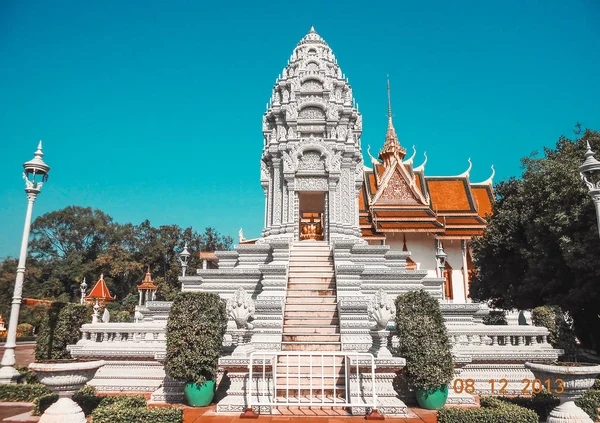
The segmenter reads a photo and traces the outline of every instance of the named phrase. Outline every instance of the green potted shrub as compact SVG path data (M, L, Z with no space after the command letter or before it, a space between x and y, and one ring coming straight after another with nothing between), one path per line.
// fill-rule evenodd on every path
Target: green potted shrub
M398 296L396 300L396 329L399 340L398 355L406 359L406 373L409 386L415 390L417 401L422 408L429 409L437 409L443 407L447 399L448 393L448 385L453 378L454 372L451 347L441 311L438 301L422 289Z
M194 406L205 406L210 404L214 396L216 375L218 368L218 362L227 322L227 318L225 302L216 294L208 293L183 292L178 294L172 305L166 331L167 344L165 368L166 374L172 378L186 383L184 391L188 404Z

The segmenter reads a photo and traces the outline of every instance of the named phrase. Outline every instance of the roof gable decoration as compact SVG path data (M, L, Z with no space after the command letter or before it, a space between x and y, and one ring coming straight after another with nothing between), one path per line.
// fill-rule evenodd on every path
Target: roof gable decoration
M494 165L491 165L491 169L492 171L491 176L487 179L481 182L477 183L473 183L470 185L487 185L492 186L493 184L493 179L495 175L495 170Z
M416 187L414 179L410 177L406 169L398 161L394 160L391 166L387 168L383 176L378 190L371 203L371 206L379 202L384 202L388 203L393 202L410 203L429 206L429 204L427 200Z

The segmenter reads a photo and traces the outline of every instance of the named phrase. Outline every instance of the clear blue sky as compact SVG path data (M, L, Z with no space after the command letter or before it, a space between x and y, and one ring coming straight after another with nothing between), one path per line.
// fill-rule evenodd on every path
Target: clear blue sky
M240 225L248 238L260 235L263 219L263 195L259 183L259 160L262 148L261 117L275 81L296 44L313 25L331 46L350 82L364 118L363 149L370 143L375 153L383 145L386 127L386 73L391 75L395 126L404 147L417 146L419 164L425 149L429 157L427 175L457 174L467 169L467 157L473 159L472 182L488 178L491 163L497 167L497 180L520 174L519 158L554 142L561 134L570 135L577 120L590 129L600 129L600 5L597 0L428 1L304 1L300 2L110 1L1 1L0 7L0 256L18 255L26 204L21 175L22 163L31 158L39 139L43 139L47 162L52 168L49 180L35 204L34 217L73 204L103 209L118 221L138 223L147 218L155 225L176 224L201 229L209 225L236 238Z

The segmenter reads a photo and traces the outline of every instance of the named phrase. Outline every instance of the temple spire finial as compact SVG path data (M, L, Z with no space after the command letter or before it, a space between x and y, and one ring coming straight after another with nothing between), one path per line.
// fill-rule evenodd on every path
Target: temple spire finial
M316 32L314 26L315 25L311 25L311 27L309 33L314 33Z
M389 73L387 76L387 84L388 104L388 125L389 127L393 127L392 121L392 117L391 98L391 91Z
M405 157L406 151L400 144L392 122L391 94L390 79L388 74L387 76L388 107L388 124L385 143L380 152L379 156L383 161L386 167L391 163L393 158L400 162Z

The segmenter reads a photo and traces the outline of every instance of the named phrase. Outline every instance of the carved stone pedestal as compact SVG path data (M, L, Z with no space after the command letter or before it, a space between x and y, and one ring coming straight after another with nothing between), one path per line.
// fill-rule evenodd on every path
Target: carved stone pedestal
M408 412L408 408L404 402L399 398L398 394L394 388L394 382L398 376L397 374L406 364L405 359L396 357L380 358L375 359L376 368L374 385L372 380L370 360L358 359L358 366L359 370L357 378L356 368L357 360L351 360L349 376L350 388L350 395L353 403L364 403L365 407L354 407L351 412L355 415L365 415L371 411L373 402L372 398L374 386L378 412L386 416L407 416Z

